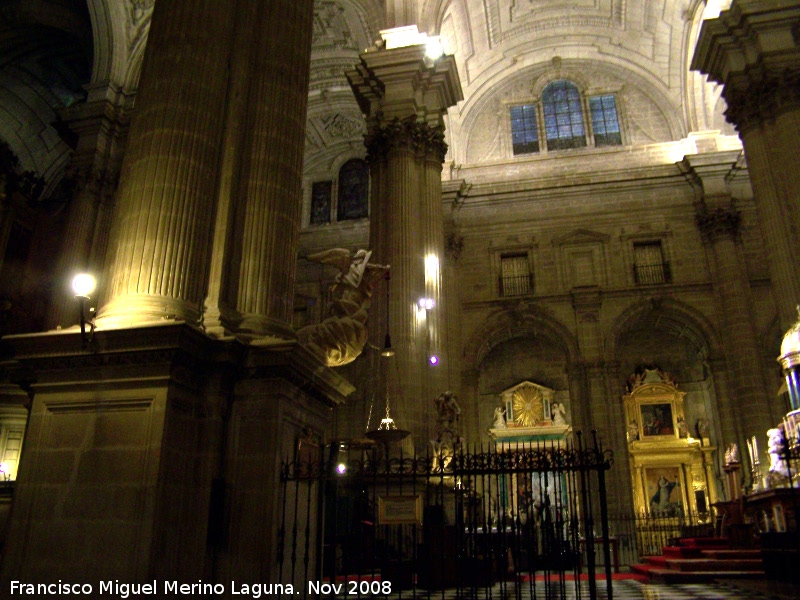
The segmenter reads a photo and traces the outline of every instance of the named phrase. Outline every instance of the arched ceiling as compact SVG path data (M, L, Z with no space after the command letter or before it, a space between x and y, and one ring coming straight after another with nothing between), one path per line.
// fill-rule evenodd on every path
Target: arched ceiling
M330 170L347 157L362 152L363 121L343 73L358 61L358 53L378 39L383 28L417 23L428 34L440 34L456 58L465 98L450 114L449 135L458 149L458 137L469 134L461 126L493 91L526 71L557 60L584 65L605 65L608 70L622 74L627 70L640 87L649 87L650 98L682 126L671 128L677 134L719 124L718 94L686 70L698 23L707 10L703 0L411 0L316 0L307 135L306 171ZM85 84L107 85L129 95L137 83L154 0L12 0L3 3L0 31L0 64L1 90L0 135L12 145L26 168L51 177L63 163L67 150L53 128L59 109L85 97ZM714 11L727 2L714 0Z
M53 179L68 160L69 146L76 140L60 124L59 110L86 99L86 92L83 86L90 81L93 56L91 23L86 0L19 0L2 4L0 24L0 137L8 143L20 160L22 168L49 179Z

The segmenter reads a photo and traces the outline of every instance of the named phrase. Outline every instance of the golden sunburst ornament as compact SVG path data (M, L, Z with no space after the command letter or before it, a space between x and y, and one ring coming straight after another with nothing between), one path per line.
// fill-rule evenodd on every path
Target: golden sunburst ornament
M524 427L532 427L542 420L544 415L543 406L543 398L540 390L532 386L526 386L516 390L512 397L513 414L515 423Z

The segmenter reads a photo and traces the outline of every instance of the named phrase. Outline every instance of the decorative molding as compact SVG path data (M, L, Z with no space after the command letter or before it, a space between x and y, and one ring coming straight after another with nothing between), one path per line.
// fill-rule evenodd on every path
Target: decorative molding
M445 238L445 250L447 258L455 263L460 259L464 244L464 237L454 232L450 232Z
M427 123L409 119L401 120L397 118L383 126L374 125L366 137L365 142L368 152L368 158L369 162L384 160L391 151L409 151L415 154L419 158L431 158L443 164L448 145L444 142L444 126L432 126Z
M800 109L800 73L782 73L777 76L754 80L748 79L746 83L738 85L727 84L723 91L723 95L728 105L725 115L727 120L736 127L738 131L743 132L768 122L773 121L784 112Z
M722 237L731 237L738 240L741 223L741 213L735 209L729 208L719 208L712 210L704 210L696 214L695 221L703 239L707 242L712 243Z

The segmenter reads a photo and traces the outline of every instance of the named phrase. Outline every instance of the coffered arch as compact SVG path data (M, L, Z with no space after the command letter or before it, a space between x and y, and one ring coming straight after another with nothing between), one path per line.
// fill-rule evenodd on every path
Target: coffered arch
M634 303L615 318L606 336L605 361L625 363L631 356L626 357L624 348L630 348L631 338L639 332L651 332L654 337L678 339L689 354L687 360L702 363L723 355L719 337L713 324L697 309L677 300L666 298L653 298Z
M484 319L480 327L469 336L464 347L464 369L477 371L484 360L494 348L508 341L523 338L541 339L561 350L570 361L578 360L579 352L577 340L571 331L554 317L546 314L539 308L521 305L497 310Z

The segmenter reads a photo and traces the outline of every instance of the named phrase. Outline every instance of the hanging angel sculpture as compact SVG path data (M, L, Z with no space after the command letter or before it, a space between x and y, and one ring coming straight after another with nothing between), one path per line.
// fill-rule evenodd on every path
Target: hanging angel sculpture
M361 249L354 253L342 248L336 248L309 255L308 260L334 266L340 270L330 288L333 298L328 315L323 322L303 328L298 333L299 342L320 356L328 367L342 366L351 362L360 355L367 340L367 329L365 324L374 282L384 276L390 267L369 262L371 251Z

